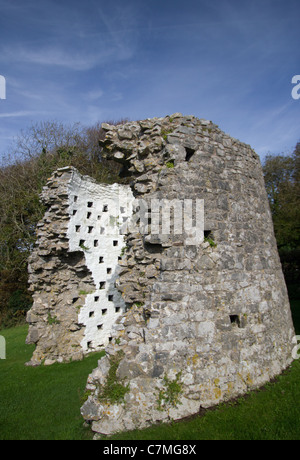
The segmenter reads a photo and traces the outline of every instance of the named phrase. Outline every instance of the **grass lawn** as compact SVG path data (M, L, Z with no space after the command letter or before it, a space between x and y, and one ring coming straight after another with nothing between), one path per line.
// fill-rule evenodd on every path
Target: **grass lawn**
M90 372L96 367L101 354L94 354L81 361L64 364L54 364L50 366L28 367L23 364L30 360L34 346L24 344L29 326L19 326L14 328L0 331L0 335L4 336L6 340L6 360L0 360L0 439L11 439L55 440L92 439L91 431L83 427L83 419L80 413L87 377Z
M34 347L24 344L28 326L20 326L14 328L0 331L6 340L6 359L0 361L0 440L19 440L23 439L42 440L85 440L92 439L92 432L83 426L83 421L80 412L87 376L96 366L101 354L93 354L82 361L65 364L53 364L52 366L26 367L24 363L29 361ZM300 440L300 359L294 361L290 369L279 376L276 382L268 384L265 388L241 398L235 403L224 404L211 411L207 411L204 416L169 424L158 425L144 430L138 430L114 436L108 439L138 440L214 440L262 439L279 440ZM300 301L293 301L292 308L296 333L300 335Z

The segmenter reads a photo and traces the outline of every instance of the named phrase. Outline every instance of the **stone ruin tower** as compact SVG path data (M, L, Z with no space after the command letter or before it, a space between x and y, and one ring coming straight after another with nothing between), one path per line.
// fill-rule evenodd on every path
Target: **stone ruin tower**
M294 332L286 288L277 251L272 221L259 158L251 148L226 134L210 121L175 114L164 118L156 118L114 126L102 124L107 136L102 143L104 156L123 163L122 174L128 177L129 186L101 186L91 182L70 168L58 171L46 188L49 208L40 227L40 242L33 253L30 265L34 304L28 318L31 323L28 340L37 342L37 349L44 350L35 359L64 360L68 355L76 359L89 350L105 346L106 355L98 361L98 366L88 377L86 389L89 396L81 409L84 419L92 424L92 431L104 434L144 427L157 422L179 419L258 387L280 373L291 363ZM101 237L102 221L108 194L119 206L114 215L117 219L124 212L123 222L132 223L108 241ZM98 272L100 252L106 250L109 255L114 247L119 249L106 267L112 270L109 278ZM92 202L95 210L94 224L87 225L88 202ZM112 311L107 326L98 329L105 309ZM58 318L59 324L44 325L48 315ZM64 339L55 345L55 327ZM118 188L116 199L109 187ZM53 340L50 344L46 352L45 342ZM95 247L94 230L98 235ZM81 210L78 199L85 205ZM84 250L85 243L91 250Z

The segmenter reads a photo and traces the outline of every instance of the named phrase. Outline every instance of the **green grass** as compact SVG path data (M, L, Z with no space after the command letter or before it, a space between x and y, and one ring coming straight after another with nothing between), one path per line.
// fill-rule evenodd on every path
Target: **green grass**
M97 366L97 362L100 357L99 353L90 356L81 361L64 364L54 364L50 366L28 367L23 364L30 360L34 346L25 344L28 326L19 326L14 328L0 331L0 335L4 336L6 340L6 360L0 360L0 439L12 440L60 440L91 439L92 435L89 429L84 428L80 410L88 374Z
M83 421L80 412L87 376L97 365L99 354L92 355L79 362L32 368L23 365L31 356L34 347L25 345L27 326L21 326L0 332L6 339L6 360L0 360L0 439L20 439L81 440L93 438L91 431L83 426ZM249 394L235 402L220 405L216 409L207 411L205 415L174 423L157 425L144 430L137 430L117 435L106 439L137 440L254 440L262 439L277 440L300 440L300 360L294 360L290 369L277 378L275 383L270 383L260 390ZM292 308L296 334L300 334L300 301L292 301Z

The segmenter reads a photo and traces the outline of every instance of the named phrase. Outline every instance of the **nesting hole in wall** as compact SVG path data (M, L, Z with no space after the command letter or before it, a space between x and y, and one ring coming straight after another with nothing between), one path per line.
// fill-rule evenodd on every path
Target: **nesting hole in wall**
M93 206L93 202L89 201L88 203L87 201L87 207L90 208Z
M91 212L87 212L87 219L89 219L90 218L92 213Z
M75 214L76 216L77 210L74 209L72 213L74 217Z
M121 308L122 307L115 307L115 312L118 313L120 312Z
M194 154L195 152L196 151L190 148L185 148L186 152L186 155L185 160L188 161L189 161Z
M88 233L92 233L92 232L94 228L93 226L89 226L88 229Z
M99 288L101 289L105 289L106 282L105 281L101 281L99 284Z
M101 211L105 212L108 212L108 205L103 205L103 210Z
M99 324L98 326L97 324L97 329L99 330L103 329L103 324Z
M74 202L77 202L78 198L78 196L74 196Z
M108 299L109 301L113 301L113 295L108 295Z
M100 229L100 234L104 234L105 233L105 229L106 228L102 227Z
M104 258L105 257L101 256L99 258L99 264L102 263L104 263Z
M78 232L80 231L81 225L76 225L75 227L75 231Z
M102 315L106 315L107 313L107 309L102 309L101 311Z
M229 315L231 324L234 326L235 326L239 328L241 327L241 323L239 315L233 314L235 315Z
M94 247L98 247L98 240L94 240Z
M73 304L77 302L79 298L80 297L74 297L72 300L72 302Z
M107 274L111 274L112 272L112 268L108 268L106 269L107 273Z
M99 301L99 296L94 296L94 300L95 302Z
M113 240L113 245L114 247L118 246L118 241L117 240Z
M94 317L94 311L90 311L92 312L89 312L89 317Z
M144 246L146 250L150 253L158 254L163 252L165 248L160 244L152 244L148 242L144 242Z

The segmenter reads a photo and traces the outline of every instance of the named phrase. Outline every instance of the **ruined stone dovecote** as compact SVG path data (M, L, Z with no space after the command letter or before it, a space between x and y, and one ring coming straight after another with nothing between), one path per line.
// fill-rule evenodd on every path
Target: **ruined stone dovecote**
M211 121L176 114L163 118L156 118L115 126L102 124L107 136L102 142L103 156L121 162L129 185L100 186L71 168L57 171L44 190L43 197L49 209L39 227L38 240L29 265L31 286L35 302L27 317L30 324L28 340L37 344L32 362L78 359L85 353L105 346L106 355L87 379L88 398L81 409L84 419L91 423L93 431L105 434L149 426L153 423L181 418L198 412L201 407L208 407L237 396L262 385L278 374L291 363L294 332L286 288L278 255L259 157L250 147L224 133ZM112 367L115 381L123 391L118 398L109 396L107 389L108 376L112 378ZM110 227L109 236L102 233Z

